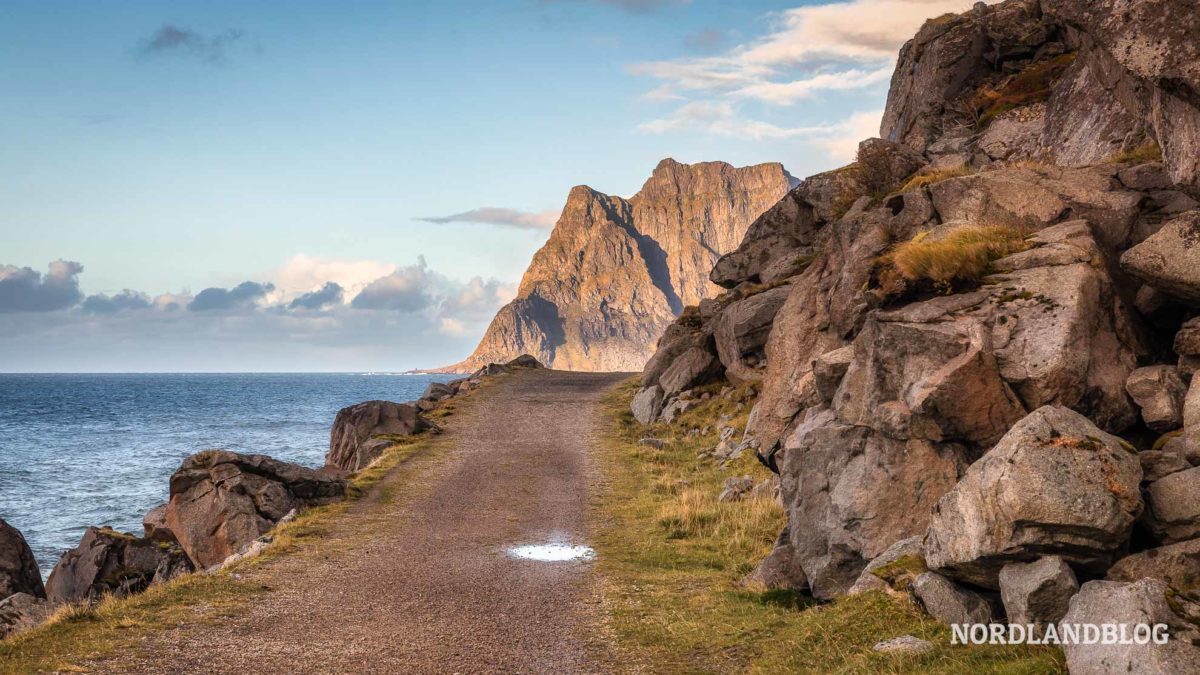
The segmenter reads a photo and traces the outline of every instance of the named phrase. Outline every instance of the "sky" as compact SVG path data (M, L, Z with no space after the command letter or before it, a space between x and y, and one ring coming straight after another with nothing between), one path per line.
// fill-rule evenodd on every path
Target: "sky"
M849 163L859 140L876 135L897 50L926 18L970 7L971 0L718 1L702 0L504 0L437 2L293 0L287 3L214 0L179 2L6 0L0 8L0 312L0 372L394 371L451 364L469 354L497 308L511 299L533 252L545 241L572 185L586 184L609 194L632 196L659 161L781 162L798 178Z

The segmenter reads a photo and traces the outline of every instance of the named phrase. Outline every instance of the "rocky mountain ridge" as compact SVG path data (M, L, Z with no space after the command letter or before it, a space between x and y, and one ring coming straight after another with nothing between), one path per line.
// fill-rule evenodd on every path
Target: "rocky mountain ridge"
M630 199L610 196L582 185L572 189L560 218L545 245L535 255L522 280L516 298L499 311L471 357L443 371L470 372L490 362L505 362L521 354L531 354L551 368L587 371L639 371L653 351L656 340L684 306L715 295L719 289L708 280L709 272L719 256L736 248L750 223L787 192L794 182L779 163L736 168L720 161L687 165L668 159L661 161L640 191Z
M668 423L693 400L693 388L723 379L760 389L742 442L779 475L788 525L754 578L825 600L874 588L912 596L932 615L948 622L1010 620L1047 628L1062 621L1099 623L1141 615L1171 625L1168 645L1065 647L1071 672L1189 672L1199 660L1200 574L1200 387L1194 380L1200 321L1200 132L1200 21L1191 3L1167 0L1085 2L1011 0L929 20L900 53L879 138L863 141L854 165L806 179L753 224L739 247L716 262L710 278L728 291L687 308L664 334L631 406L642 423Z

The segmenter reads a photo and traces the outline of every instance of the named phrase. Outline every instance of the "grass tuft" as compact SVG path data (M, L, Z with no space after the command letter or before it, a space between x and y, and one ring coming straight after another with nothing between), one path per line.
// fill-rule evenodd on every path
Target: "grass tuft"
M899 244L877 261L876 273L880 287L888 297L903 295L909 288L927 285L942 293L951 293L961 286L978 283L986 273L992 261L1030 248L1024 229L1006 225L962 226L938 238L931 238L927 232L920 233L907 242Z
M1075 60L1076 53L1068 53L1047 61L1034 64L1022 71L1004 80L995 88L984 86L977 91L970 102L977 114L977 129L984 129L997 117L1008 111L1030 104L1047 100L1051 93L1052 85Z
M1163 158L1162 149L1156 141L1152 140L1144 144L1135 148L1117 153L1106 159L1106 163L1119 164L1127 163L1134 164L1141 164L1154 161L1161 161Z
M920 188L954 178L971 175L976 172L969 167L963 166L958 168L916 173L896 191L896 194L902 194L911 190Z

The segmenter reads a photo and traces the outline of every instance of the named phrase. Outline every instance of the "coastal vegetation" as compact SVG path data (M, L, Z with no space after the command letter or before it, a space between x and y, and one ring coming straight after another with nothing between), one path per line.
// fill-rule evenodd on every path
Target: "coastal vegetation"
M767 553L784 522L782 509L769 494L726 503L717 500L725 478L746 474L762 481L771 475L748 452L722 467L715 459L696 456L716 444L719 419L737 429L744 428L749 408L745 386L729 398L717 394L727 383L702 387L697 392L710 396L672 422L642 428L633 418L628 404L638 385L632 379L611 393L605 403L600 455L606 481L595 499L598 533L596 545L608 626L623 658L650 672L995 673L1047 673L1063 671L1062 654L1055 649L1011 646L951 646L949 627L928 617L911 601L876 591L821 605L799 592L746 587L740 582ZM934 650L923 654L884 654L871 650L877 642L909 634L933 642ZM666 443L641 443L644 435Z

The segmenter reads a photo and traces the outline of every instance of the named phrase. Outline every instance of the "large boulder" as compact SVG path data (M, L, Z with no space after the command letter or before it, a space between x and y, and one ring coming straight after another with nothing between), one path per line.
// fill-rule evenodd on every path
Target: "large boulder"
M123 596L143 591L153 583L162 583L192 571L193 565L178 545L163 544L105 528L88 527L77 548L65 553L49 576L46 587L47 595L52 602L69 602L100 598L106 595Z
M1159 579L1172 588L1178 590L1188 590L1200 587L1200 538L1151 549L1122 558L1109 570L1106 579L1113 581L1125 581L1130 582L1145 578Z
M1130 636L1126 642L1078 644L1064 644L1068 670L1072 673L1091 675L1126 675L1130 673L1185 675L1196 672L1196 666L1200 661L1200 648L1194 643L1200 636L1190 617L1180 616L1171 605L1168 588L1161 580L1143 579L1135 582L1090 581L1084 584L1071 601L1069 610L1062 622L1063 626L1073 626L1080 630L1085 626L1115 625L1119 635ZM1137 634L1140 625L1142 632L1157 624L1166 625L1169 638L1161 642L1150 639L1139 645L1133 638Z
M664 402L662 389L656 384L639 390L631 402L631 411L634 417L640 424L649 425L656 421L663 409Z
M805 198L805 191L798 188L793 190L751 224L738 248L720 258L711 271L710 280L721 287L732 288L744 282L772 283L795 273L810 250L815 237L816 226L814 208Z
M1039 636L1048 625L1058 623L1068 611L1071 597L1078 591L1079 585L1073 570L1058 556L1048 556L1029 563L1010 563L1001 569L999 579L1002 601L1010 624L1033 626L1033 636Z
M1155 287L1193 305L1200 304L1200 231L1200 211L1192 211L1170 221L1157 232L1141 243L1126 251L1121 258L1121 267L1134 276Z
M1200 466L1182 471L1172 473L1150 484L1146 489L1146 520L1154 534L1164 543L1173 543L1200 537Z
M23 535L2 519L0 519L0 599L19 593L26 593L43 599L46 595L36 560Z
M208 568L237 553L267 531L293 509L329 503L345 498L346 480L325 470L320 472L260 455L245 455L222 450L210 450L187 457L171 478L167 517L167 524L192 561L200 568Z
M387 446L389 438L411 436L427 429L431 426L420 413L419 409L412 405L376 400L361 403L341 409L337 414L331 432L329 450L326 459L327 465L351 472L361 470L379 457Z
M714 353L705 348L695 347L681 353L663 373L658 382L666 398L674 397L683 391L705 383L716 378L722 371L720 362Z
M762 377L762 369L766 364L763 351L776 314L787 298L790 290L786 285L759 293L730 304L715 317L713 330L716 349L728 379L735 384L760 381Z
M1030 561L1045 555L1057 555L1081 569L1100 575L1110 566L1115 553L1128 541L1134 522L1143 510L1139 486L1142 474L1136 453L1121 440L1100 430L1086 418L1064 407L1048 406L1036 410L1012 428L991 450L970 467L962 481L940 500L934 510L926 539L926 558L930 567L950 577L988 588L999 588L999 572L1007 563Z

